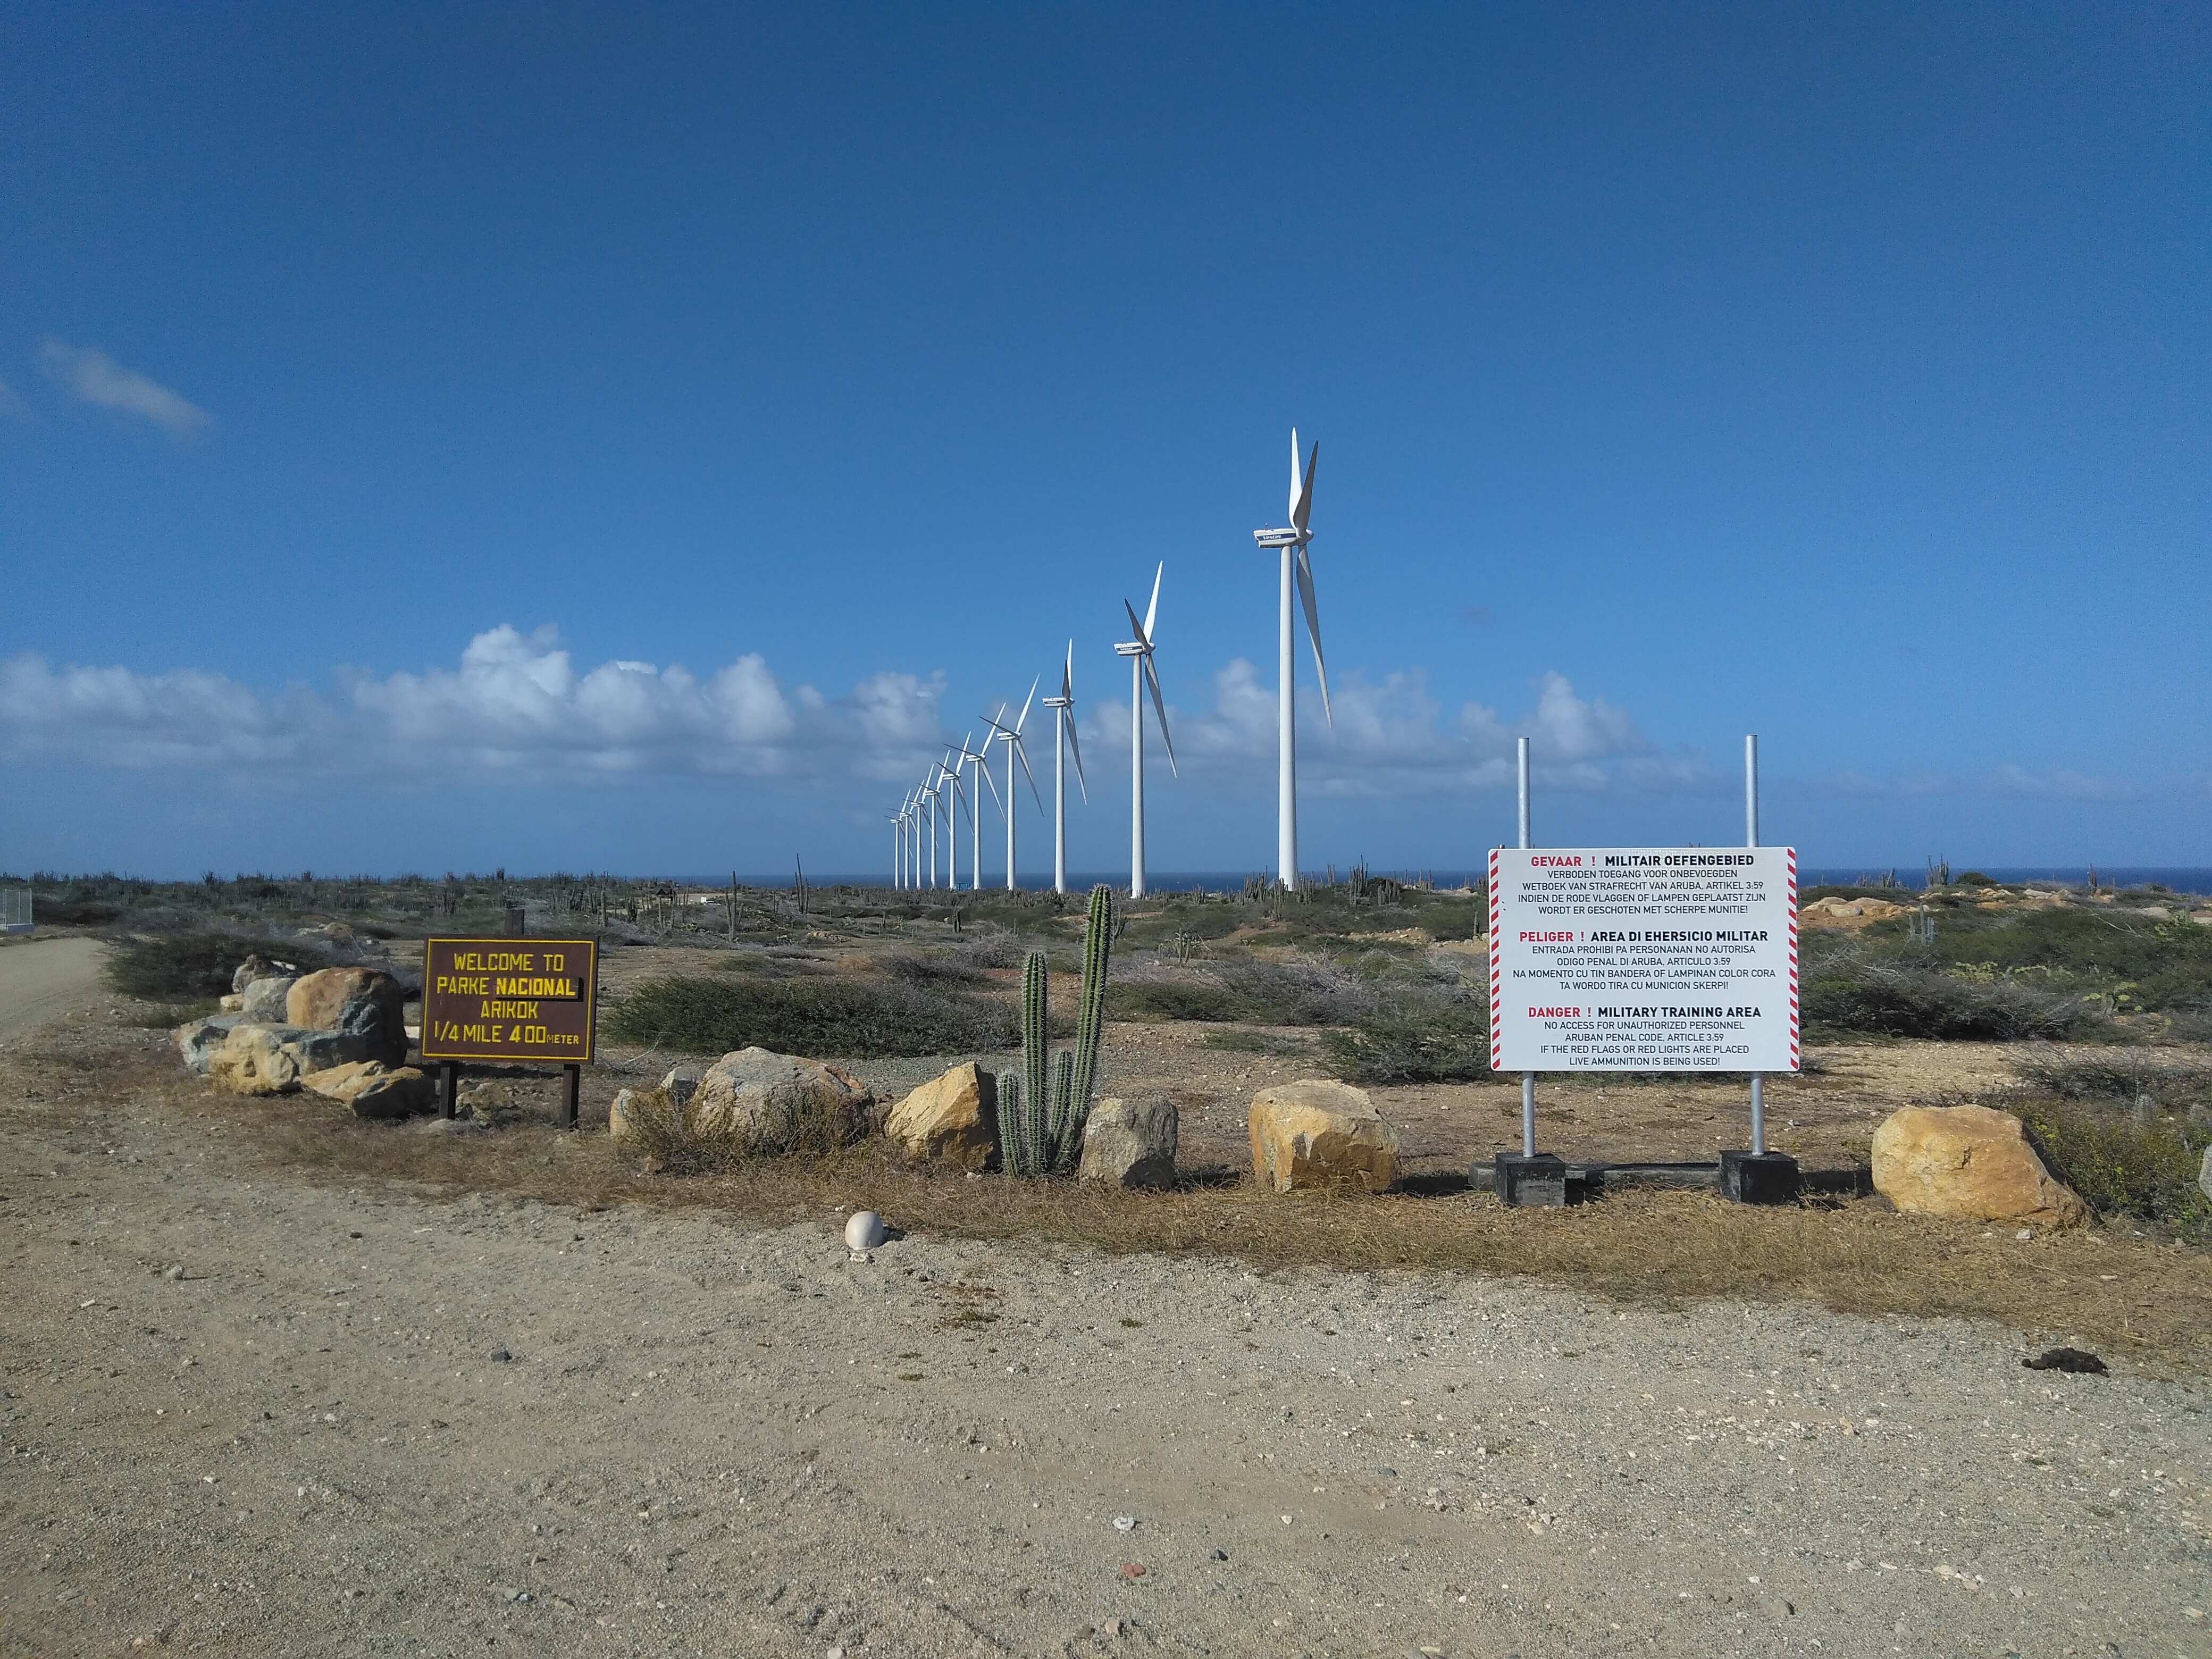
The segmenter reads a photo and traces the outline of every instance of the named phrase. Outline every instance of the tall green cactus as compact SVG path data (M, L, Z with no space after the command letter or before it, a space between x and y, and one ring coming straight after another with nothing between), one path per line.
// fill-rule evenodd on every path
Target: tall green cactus
M1004 1164L1008 1174L1022 1177L1071 1174L1078 1164L1095 1084L1103 1031L1105 983L1112 938L1113 890L1102 884L1092 890L1087 919L1076 1050L1047 1056L1047 973L1043 953L1030 952L1024 962L1022 991L1023 1073L1001 1074L998 1079L998 1104Z

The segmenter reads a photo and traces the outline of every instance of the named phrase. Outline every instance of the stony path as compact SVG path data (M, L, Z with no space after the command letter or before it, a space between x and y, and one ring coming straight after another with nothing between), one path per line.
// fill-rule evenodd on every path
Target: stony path
M1612 1310L1544 1286L1044 1254L908 1237L849 1261L828 1216L757 1231L702 1212L605 1211L323 1188L258 1164L217 1116L90 1090L57 1103L0 1073L0 1656L100 1655L146 1644L222 1655L1239 1655L2209 1654L2212 1444L2202 1382L2031 1373L2010 1334L1973 1325L1844 1319L1810 1310Z
M88 999L96 990L105 947L85 937L11 941L0 950L0 1043L17 1038Z

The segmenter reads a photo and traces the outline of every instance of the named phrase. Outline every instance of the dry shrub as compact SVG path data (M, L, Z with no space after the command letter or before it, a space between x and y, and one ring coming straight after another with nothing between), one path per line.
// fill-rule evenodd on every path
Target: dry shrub
M676 975L643 981L611 1008L603 1029L615 1041L693 1054L720 1054L754 1045L784 1053L866 1059L1003 1050L1019 1040L1012 1008L945 987L925 989L901 981L838 975L778 978L746 975L730 976Z
M625 1112L629 1129L621 1146L647 1171L681 1176L714 1174L764 1158L823 1159L842 1152L865 1133L865 1125L846 1110L817 1099L807 1098L773 1115L763 1124L742 1126L702 1121L691 1102L678 1103L665 1089L630 1090Z
M2055 1098L2006 1100L2005 1108L2021 1119L2030 1140L2049 1167L2101 1215L2135 1217L2162 1223L2180 1237L2199 1243L2212 1242L2212 1204L2197 1184L2203 1145L2192 1145L2185 1128L2171 1121L2142 1121L2124 1108Z

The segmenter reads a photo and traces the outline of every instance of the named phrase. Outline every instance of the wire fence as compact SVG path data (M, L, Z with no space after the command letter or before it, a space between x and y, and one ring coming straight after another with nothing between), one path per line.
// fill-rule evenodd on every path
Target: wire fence
M29 886L0 886L0 933L24 933L32 931L33 924L33 890Z

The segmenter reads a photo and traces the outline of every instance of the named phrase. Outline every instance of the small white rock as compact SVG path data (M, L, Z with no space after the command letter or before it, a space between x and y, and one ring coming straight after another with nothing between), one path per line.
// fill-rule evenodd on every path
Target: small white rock
M855 1212L847 1222L844 1237L848 1249L858 1252L873 1249L884 1242L885 1230L879 1216L871 1209Z
M2017 1242L2027 1242L2032 1240L2034 1235L2033 1228L2022 1228L2016 1232L2015 1237Z
M1136 1524L1135 1518L1128 1516L1118 1516L1114 1518L1113 1524L1117 1531L1126 1533L1132 1531Z

